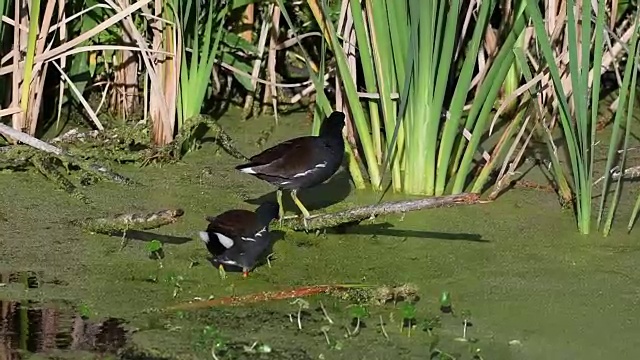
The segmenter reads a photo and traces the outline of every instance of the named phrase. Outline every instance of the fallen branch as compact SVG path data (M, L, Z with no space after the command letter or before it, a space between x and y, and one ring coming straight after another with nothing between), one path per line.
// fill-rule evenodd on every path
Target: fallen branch
M66 151L22 132L0 123L0 133L10 137L18 141L28 145L34 148L53 155L63 162L72 163L84 170L95 174L102 178L118 183L131 184L135 182L110 170L105 166L89 162L75 157L71 155Z
M306 230L310 231L334 227L344 224L351 223L355 223L381 215L396 213L402 213L419 210L433 208L466 204L467 205L479 203L479 195L472 193L464 193L462 194L427 198L415 200L387 202L378 204L353 208L337 212L313 215L306 220L307 226L305 227L302 217L288 218L284 218L282 225L296 231L302 231Z
M111 218L104 218L76 220L72 221L73 225L81 227L90 232L111 235L115 235L124 233L129 230L145 230L154 229L174 222L185 213L182 209L169 209L145 214L134 213L124 214L119 214Z
M165 309L169 311L178 310L193 310L218 306L235 306L248 304L252 303L288 299L306 297L337 291L345 291L356 288L368 288L372 285L360 285L362 284L350 285L345 284L343 285L316 285L293 288L287 290L277 291L271 291L255 293L242 296L232 296L214 299L179 304Z

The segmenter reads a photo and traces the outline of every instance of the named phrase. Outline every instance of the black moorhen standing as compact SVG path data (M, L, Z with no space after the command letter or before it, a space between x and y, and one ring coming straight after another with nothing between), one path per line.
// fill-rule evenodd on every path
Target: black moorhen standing
M335 111L323 121L318 136L307 136L295 138L276 145L250 158L250 162L236 167L236 169L278 186L277 197L279 208L279 219L283 219L284 212L282 204L282 189L291 190L291 197L303 214L306 227L306 219L311 215L297 197L297 190L304 188L309 188L321 184L335 174L341 165L344 157L345 147L342 131L345 124L345 114L339 111Z
M221 277L224 277L224 265L242 268L244 278L252 270L259 258L270 245L269 226L272 220L278 217L278 205L273 202L265 202L258 207L255 212L241 209L230 210L213 217L206 217L209 224L206 231L199 232L200 237L205 243L208 250L214 257L214 262L218 264Z

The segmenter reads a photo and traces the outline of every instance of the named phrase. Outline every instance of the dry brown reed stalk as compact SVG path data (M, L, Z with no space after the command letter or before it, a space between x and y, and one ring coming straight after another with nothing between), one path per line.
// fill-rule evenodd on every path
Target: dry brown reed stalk
M41 106L44 82L49 62L59 58L63 59L73 53L79 52L76 46L123 19L149 2L151 0L141 0L124 9L119 9L118 13L79 36L53 48L53 40L46 47L46 36L53 31L64 28L65 24L77 16L77 14L71 17L59 16L65 11L58 9L57 24L51 24L54 14L56 2L52 1L47 2L42 23L38 24L41 28L36 39L35 53L32 65L32 74L27 91L26 104L22 104L22 111L13 113L12 126L16 129L23 130L30 134L34 134L37 124L37 120ZM28 16L24 3L18 2L15 8L14 18L10 25L14 25L14 46L11 56L13 63L0 68L0 75L12 73L13 88L12 93L12 106L16 106L20 102L19 97L22 90L26 62L20 56L27 46L27 37L29 30ZM88 111L89 115L98 129L103 129L103 127L77 90L72 89ZM55 64L68 84L70 81L60 67ZM11 57L3 57L2 63L6 62ZM84 51L89 51L92 47L85 47ZM66 33L62 29L60 33Z
M348 68L354 83L357 83L356 55L355 50L356 37L349 0L343 0L341 6L341 13L337 29L341 33L341 37L346 40L343 44L343 50L347 58ZM336 103L336 110L344 112L346 116L346 125L344 130L347 140L351 143L354 155L358 159L360 158L356 142L355 130L350 112L348 110L348 101L343 95L341 85L341 81L338 74L335 79ZM377 161L381 163L381 153L377 153Z
M40 110L42 107L42 98L45 80L48 69L48 63L34 63L31 85L29 87L28 105L26 115L26 121L29 125L29 134L35 134ZM41 28L36 41L35 55L41 54L45 51L46 35L51 25L51 21L54 17L54 13L56 1L48 1L42 21ZM53 42L47 48L49 50Z
M20 106L20 88L23 78L22 68L20 66L21 54L24 48L26 50L28 29L28 13L25 1L15 1L14 10L14 19L13 46L12 50L13 58L13 63L11 67L12 77L12 106ZM25 112L13 113L12 120L12 125L14 129L21 131L28 128L25 118Z
M559 64L562 77L563 90L569 96L572 92L570 76L568 69L568 39L566 24L566 1L547 0L545 3L545 12L547 16L546 28L550 36L551 42L557 55L557 64ZM623 53L623 51L631 37L633 30L628 21L623 21L618 29L606 29L604 38L607 45L606 50L603 55L601 73L614 66L617 60ZM554 98L553 93L553 86L547 72L541 81L541 85L545 90L539 103L554 114L558 111L556 102L548 103ZM529 52L529 59L538 71L543 70L532 60L536 57ZM590 69L588 81L590 86L592 84L595 69ZM551 127L552 129L556 124L555 120L552 120ZM616 0L612 0L612 5L615 5ZM616 35L616 30L621 34ZM612 11L612 16L616 13ZM573 108L573 103L569 104Z
M272 82L277 82L276 73L276 66L278 38L279 38L280 22L281 12L279 6L274 4L273 10L271 15L272 19L272 24L270 32L269 46L269 50L267 62L268 79ZM263 103L266 108L271 101L273 107L273 111L275 119L275 123L278 124L277 99L277 88L273 83L265 88L265 91Z
M21 112L21 108L19 107L10 107L12 108L0 109L0 118L7 116L11 116L19 112Z
M138 69L139 67L137 54L129 50L118 50L115 54L115 70L114 68L115 77L113 87L113 91L111 100L112 108L121 114L122 119L126 119L138 104ZM133 40L127 31L120 31L123 44L132 44ZM130 0L117 0L120 7L124 8L129 4Z
M255 22L255 8L254 3L249 3L246 7L242 18L240 32L240 36L249 43L253 43L253 29Z
M166 54L157 54L150 64L155 64L158 68L149 70L149 64L147 68L152 88L161 89L161 93L153 92L149 104L149 115L153 125L154 143L158 145L165 145L171 142L174 137L176 121L176 113L181 56L183 43L180 29L178 22L172 23L159 17L169 11L163 7L162 0L156 0L156 6L153 13L157 17L156 24L158 30L154 32L153 49L164 49ZM157 73L156 79L151 78L152 73ZM161 111L169 111L162 115Z
M247 93L243 113L243 118L248 118L252 112L254 99L258 92L257 81L254 79L259 76L262 65L262 59L265 50L267 37L270 32L271 22L267 16L263 21L258 42L258 52L254 61L252 72L251 90ZM272 15L275 4L271 4L267 13Z
M116 24L126 17L139 10L152 0L139 0L139 1L121 10L96 26L75 38L68 41L58 46L45 51L41 54L35 56L35 63L42 62L51 61L61 57L62 56L67 56L73 52L72 50L85 41L93 37L107 28ZM24 61L18 59L18 61L8 66L0 67L0 75L12 73L14 67L24 67ZM149 52L150 50L146 47L142 50ZM105 2L113 4L110 0L105 0ZM67 22L70 21L71 18L67 18Z
M340 84L340 80L338 76L336 76L335 81L335 94L336 110L341 111L345 113L345 119L349 124L350 120L350 113L347 111L343 111L348 107L347 100L343 96L343 92ZM346 30L345 25L346 16L348 15L349 5L349 0L343 0L341 4L341 8L337 26L335 30L339 32L343 39L346 38L344 34ZM345 43L342 47L346 54L348 54L347 48L344 47L349 45Z
M64 43L66 40L66 21L65 4L65 0L58 0L58 14L57 18L60 24L59 29L59 38L61 43ZM56 128L59 127L62 109L64 93L65 89L65 81L61 75L59 82L58 106L57 110L56 119ZM60 59L60 66L63 70L66 66L67 62L67 57L63 55Z
M124 30L130 34L137 45L142 50L141 54L150 82L149 116L152 122L152 139L155 145L165 145L171 142L173 138L176 116L177 72L175 68L176 56L178 49L173 49L172 37L166 35L175 33L175 24L161 18L164 9L162 0L155 0L153 18L155 22L153 29L153 49L168 49L169 56L162 54L153 57L144 37L139 32L130 16L125 17L122 23ZM110 0L104 0L118 12L125 11ZM145 0L145 5L151 0Z

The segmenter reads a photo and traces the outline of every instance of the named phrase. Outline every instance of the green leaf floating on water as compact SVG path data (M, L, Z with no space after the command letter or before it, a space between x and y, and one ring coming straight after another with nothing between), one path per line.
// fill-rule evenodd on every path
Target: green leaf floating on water
M404 303L401 309L401 314L402 312L403 319L410 320L411 320L415 319L416 313L416 309L414 305L410 303Z
M450 296L449 292L443 291L440 297L440 308L441 312L446 313L452 313L452 308Z
M147 250L152 253L160 251L162 248L162 243L158 240L153 240L147 244Z
M443 307L451 307L451 303L450 296L449 292L443 291L440 298L440 306Z
M364 318L368 316L368 311L366 307L362 305L355 305L350 308L350 315L354 318Z
M91 309L85 304L81 304L78 309L79 312L81 316L86 318L90 317L91 313Z

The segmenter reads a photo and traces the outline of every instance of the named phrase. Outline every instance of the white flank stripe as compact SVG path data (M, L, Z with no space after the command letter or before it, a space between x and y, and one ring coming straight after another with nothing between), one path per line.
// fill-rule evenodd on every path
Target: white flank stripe
M241 265L237 262L233 260L226 258L222 259L221 258L220 262L226 265L229 265L241 267Z
M294 178L306 176L308 174L314 171L316 169L311 169L304 172L300 173L294 175Z
M325 162L315 165L315 168L322 168L326 167L327 164L328 163Z
M219 241L223 246L227 248L231 248L234 244L234 241L230 238L224 235L219 233L215 233L217 236Z
M256 240L252 238L246 237L241 237L242 240L247 241L251 241L255 242Z
M205 244L209 243L210 239L208 233L204 231L200 231L199 234L199 235L201 239Z
M257 173L252 169L254 168L248 167L250 168L246 168L240 169L240 171L248 174L253 174Z

